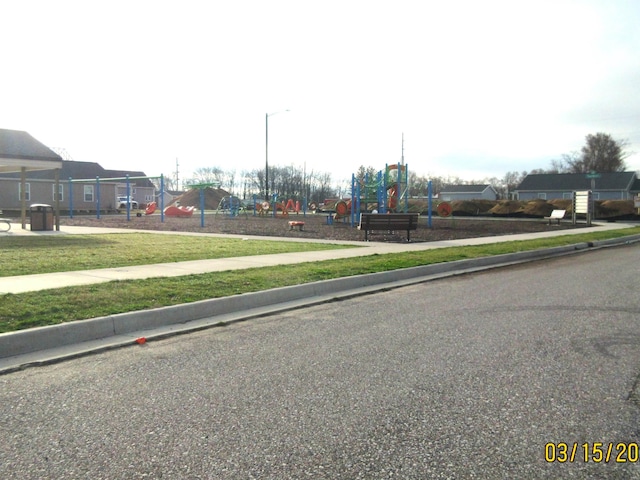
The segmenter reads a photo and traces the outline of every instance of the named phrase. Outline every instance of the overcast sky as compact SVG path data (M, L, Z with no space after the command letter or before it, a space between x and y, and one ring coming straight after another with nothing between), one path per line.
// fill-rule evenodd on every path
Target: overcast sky
M269 164L333 173L334 180L348 179L359 165L379 167L401 161L404 133L404 158L410 170L423 175L458 176L467 180L503 175L508 171L549 167L550 161L583 147L586 134L602 132L630 142L629 170L640 170L640 0L506 0L414 1L406 0L210 0L142 1L2 0L2 56L0 128L25 130L49 147L65 149L73 160L98 162L107 169L143 170L147 175L174 175L177 158L182 179L200 167L247 170L265 167L265 114L281 112L269 117Z

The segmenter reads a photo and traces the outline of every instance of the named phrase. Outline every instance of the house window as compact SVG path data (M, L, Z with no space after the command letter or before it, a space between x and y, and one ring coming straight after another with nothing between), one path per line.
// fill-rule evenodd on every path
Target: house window
M592 192L592 199L595 200L599 200L600 198L600 192Z
M563 199L567 200L571 200L573 198L573 194L570 192L568 192L563 193Z
M30 201L30 183L25 183L25 188L24 197L25 201ZM22 183L19 183L19 192L18 199L21 200L22 198Z
M57 200L62 201L63 201L64 194L63 196L64 189L64 185L59 183L58 188L58 196ZM55 191L56 191L56 184L52 185L52 196L54 203L56 200L56 195Z
M84 185L84 202L87 202L92 203L94 200L94 189L93 185Z
M547 198L547 197L546 193L538 193L538 199L546 200Z

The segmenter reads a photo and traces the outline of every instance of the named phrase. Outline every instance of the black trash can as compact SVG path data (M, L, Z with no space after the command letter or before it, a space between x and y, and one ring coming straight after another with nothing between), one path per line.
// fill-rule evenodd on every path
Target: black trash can
M32 204L30 207L30 222L32 231L53 231L53 208L51 205L43 204Z

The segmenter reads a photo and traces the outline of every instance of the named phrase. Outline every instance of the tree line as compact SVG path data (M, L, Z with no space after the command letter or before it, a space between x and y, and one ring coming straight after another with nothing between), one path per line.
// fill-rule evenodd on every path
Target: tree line
M342 193L340 187L335 185L330 172L307 171L303 168L292 166L285 167L270 165L268 178L269 182L269 192L276 195L280 199L307 199L308 203L320 203L329 198L336 198ZM190 185L203 184L210 184L215 185L244 200L252 201L254 196L260 200L265 200L265 169L257 169L239 172L235 169L225 170L218 167L202 167L195 170L192 177L183 182L183 188L188 189ZM166 179L167 189L177 189L173 179Z
M622 172L627 168L625 160L630 154L626 149L629 145L628 141L614 139L611 135L603 133L587 134L585 144L580 151L562 154L560 158L551 160L549 167L536 169L529 171L510 171L505 173L503 177L487 177L482 179L464 180L456 176L438 177L429 177L410 171L408 185L410 197L423 197L427 195L428 182L431 181L433 192L437 193L449 185L474 184L489 184L495 188L500 198L509 199L511 193L527 174L557 173ZM308 171L304 168L293 166L275 166L269 166L269 192L275 194L281 199L306 199L308 203L321 203L328 199L344 197L350 195L350 180L335 182L330 172ZM255 197L264 201L265 191L265 169L256 169L248 171L224 170L218 167L201 167L194 171L192 177L183 182L184 189L190 185L206 183L215 184L244 200L250 201ZM355 173L356 180L362 182L367 175L374 177L379 170L374 167L361 165ZM177 189L173 178L167 177L165 181L167 190Z

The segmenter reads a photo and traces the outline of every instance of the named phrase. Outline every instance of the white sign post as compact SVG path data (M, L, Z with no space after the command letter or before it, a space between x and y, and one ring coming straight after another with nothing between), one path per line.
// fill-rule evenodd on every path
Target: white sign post
M576 214L586 214L586 221L588 226L590 226L592 219L592 193L589 189L588 191L573 191L573 205L572 222L575 226L576 222Z

